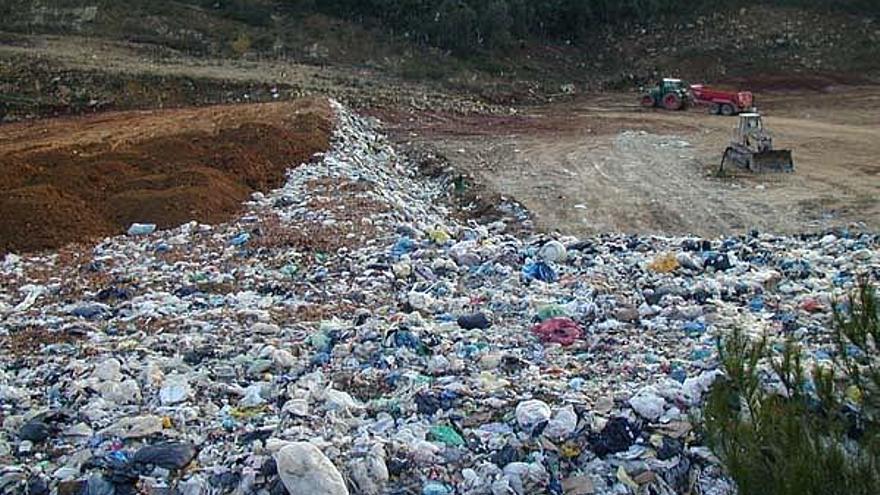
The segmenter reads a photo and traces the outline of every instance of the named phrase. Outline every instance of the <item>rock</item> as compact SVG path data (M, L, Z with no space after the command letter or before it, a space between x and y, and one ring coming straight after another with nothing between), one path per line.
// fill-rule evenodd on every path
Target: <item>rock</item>
M156 363L150 362L143 369L140 375L140 378L144 388L153 390L160 388L165 378L164 372L161 369Z
M94 378L101 381L121 381L123 377L121 370L121 364L116 358L108 358L97 365L93 371L92 376Z
M354 399L351 395L346 392L338 390L332 388L324 389L323 395L324 401L324 408L329 411L342 411L347 412L362 409L364 406Z
M180 495L207 495L209 492L209 486L206 480L201 476L197 474L186 480L179 482L177 486Z
M149 235L155 232L157 227L157 224L151 224L133 223L126 232L130 236L142 236Z
M562 481L562 487L564 495L592 495L595 491L592 480L587 476L573 476L575 477L568 478Z
M101 395L104 399L120 405L134 404L141 401L141 394L140 387L134 379L129 379L121 382L111 381L100 382L94 387Z
M648 388L641 391L635 396L630 399L629 404L639 415L650 421L657 421L663 413L666 405L666 401L652 390Z
M567 257L567 250L563 244L554 240L546 243L537 251L537 257L543 261L551 263L564 263Z
M67 437L79 439L86 439L94 435L94 430L87 424L83 422L80 422L69 427L62 432L62 436Z
M428 368L427 370L429 374L434 376L441 375L448 371L451 365L449 359L444 356L440 355L435 355L430 358L428 362Z
M281 330L278 325L260 322L259 322L252 325L250 329L252 333L263 335L276 335L280 334Z
M108 312L108 307L103 304L86 304L75 308L71 312L72 315L91 320L104 315Z
M23 455L29 454L33 451L34 442L28 440L24 440L19 443L18 448L18 454Z
M460 266L471 267L475 267L479 266L483 262L479 255L473 253L467 252L460 253L453 253L453 259L456 264Z
M159 393L160 401L163 405L174 405L186 401L189 397L191 393L191 389L185 376L179 375L172 375L167 377Z
M28 495L49 495L50 491L47 479L42 476L38 475L34 475L29 478L27 482L27 486L26 490Z
M547 404L539 400L527 400L519 403L516 409L515 414L519 426L528 431L530 431L537 426L550 420L551 414L551 409Z
M197 452L195 448L192 444L176 442L167 442L143 447L136 452L132 459L135 464L149 465L158 466L170 470L178 470L187 466L194 458Z
M616 310L614 315L617 320L624 322L637 322L640 318L639 309L632 307L623 307Z
M256 378L269 371L270 371L274 363L273 360L263 359L259 359L252 362L246 371L246 374L250 377Z
M88 478L83 495L115 495L115 486L106 480L102 475L94 474Z
M690 405L697 405L700 401L704 393L708 392L717 379L723 376L723 371L717 370L706 371L695 377L687 378L682 385L682 389Z
M23 440L27 440L36 443L40 443L48 439L51 434L51 429L49 425L41 421L33 420L26 423L19 429L18 436Z
M62 467L52 472L52 477L57 480L68 480L72 479L76 477L80 474L80 470L78 468L68 467Z
M577 429L578 417L573 407L569 405L559 410L549 422L543 432L544 435L550 438L559 439L565 438L571 435Z
M656 448L658 460L666 460L671 459L681 454L684 449L684 444L682 440L669 437L663 437L658 448Z
M600 456L625 451L634 443L639 434L638 430L626 418L618 417L608 421L605 426L600 432L591 434L589 437L590 444L594 452Z
M147 437L162 431L164 427L164 421L162 417L150 415L137 417L123 418L99 433L105 437L120 437L126 439L134 439Z
M475 313L461 316L457 319L457 324L462 328L467 330L478 329L486 329L491 326L491 322L484 313Z
M422 487L421 495L453 495L453 489L447 485L443 483L433 481L429 481Z
M289 494L294 495L304 494L315 495L348 495L349 493L343 478L333 463L315 446L306 442L297 442L285 446L274 455L279 475Z
M397 279L407 279L412 275L413 271L412 263L406 261L402 261L392 265L392 271Z
M384 448L380 445L376 445L370 449L366 456L355 459L348 468L348 475L356 494L369 495L379 495L383 493L389 480L389 472L386 464L386 460Z
M699 259L695 258L684 252L676 254L676 259L679 265L683 268L690 270L697 271L701 271L703 268L702 263Z
M239 402L239 407L250 408L260 406L266 402L262 395L263 385L259 383L246 387L244 395Z
M297 361L293 354L286 350L280 349L276 349L272 354L272 359L275 365L276 366L282 369L287 369L291 368L296 365Z
M57 488L57 495L83 495L87 484L87 480L66 480L58 483Z

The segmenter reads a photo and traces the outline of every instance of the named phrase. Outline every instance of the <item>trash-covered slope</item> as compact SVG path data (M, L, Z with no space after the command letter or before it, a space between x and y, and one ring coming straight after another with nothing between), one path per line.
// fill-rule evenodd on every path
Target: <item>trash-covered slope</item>
M414 164L396 152L369 122L335 105L338 123L332 148L319 161L290 169L284 188L254 196L238 221L214 226L190 224L144 237L111 237L87 252L71 248L40 257L6 256L1 265L0 390L3 423L0 446L0 490L12 493L133 493L219 493L436 494L633 493L651 484L652 493L730 493L731 486L690 425L691 414L716 376L715 336L737 325L779 339L790 335L807 345L814 360L825 360L836 349L825 329L832 295L852 285L856 274L880 270L877 235L843 234L795 238L761 235L719 240L606 235L588 239L520 237L505 233L515 217L489 224L459 221L445 205L454 181L420 177Z

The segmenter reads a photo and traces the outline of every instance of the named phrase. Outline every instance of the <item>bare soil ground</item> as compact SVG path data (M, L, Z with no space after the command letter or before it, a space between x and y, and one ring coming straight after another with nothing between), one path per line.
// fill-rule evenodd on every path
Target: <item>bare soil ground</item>
M115 110L192 107L223 103L239 103L280 101L310 96L332 97L358 108L386 106L419 110L434 108L464 112L500 111L495 106L485 104L466 94L452 94L422 83L405 81L391 77L381 70L360 66L330 65L310 65L288 60L197 57L151 45L68 36L16 36L14 42L4 43L0 31L0 122L34 118Z
M758 100L778 148L792 148L797 169L794 174L756 175L739 171L720 179L715 174L736 119L710 115L700 107L683 113L640 109L634 94L605 94L533 108L513 117L467 116L436 113L382 114L392 131L402 140L432 146L500 194L513 197L532 211L539 229L580 235L611 231L660 234L724 235L753 229L783 233L797 233L849 226L878 230L880 222L880 87L826 86L820 92L799 90L759 94Z
M236 211L253 191L270 189L283 183L285 170L328 148L332 126L331 110L325 99L293 102L211 107L192 109L108 113L86 117L43 120L1 126L0 146L0 251L27 251L56 248L72 242L121 233L133 222L157 223L160 228L173 227L189 221L220 222Z
M398 139L438 150L479 182L470 196L513 198L531 210L539 229L582 235L609 231L719 235L750 230L796 233L857 224L864 229L880 230L880 88L853 74L776 76L761 72L749 79L721 78L730 85L753 88L778 146L793 149L797 169L794 174L755 176L740 172L722 179L714 175L736 119L712 116L701 108L685 112L645 111L634 93L595 93L556 103L519 107L519 114L508 115L509 108L484 103L467 92L399 80L378 69L361 66L317 66L277 60L235 60L200 58L150 45L64 36L15 36L14 42L0 43L0 95L34 101L33 106L7 102L8 120L113 109L162 108L293 98L307 94L331 95L384 118ZM122 231L130 222L154 222L165 228L193 219L210 222L226 219L252 191L273 187L283 179L283 169L326 147L330 125L323 116L299 118L300 104L278 103L164 111L100 113L90 118L66 118L0 125L0 251L45 249Z

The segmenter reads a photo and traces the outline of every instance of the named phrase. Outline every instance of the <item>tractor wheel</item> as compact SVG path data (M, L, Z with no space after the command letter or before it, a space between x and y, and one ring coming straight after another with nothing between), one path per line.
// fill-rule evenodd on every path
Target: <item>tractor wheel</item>
M668 110L679 110L683 107L683 103L682 99L678 94L674 93L669 93L663 97L663 107Z
M710 106L709 111L710 115L716 115L720 114L721 110L720 104L714 103Z
M653 108L655 105L654 98L649 95L644 95L641 100L641 106L645 108Z
M728 104L723 104L720 110L722 115L727 116L732 116L736 114L736 110L735 109L732 105Z

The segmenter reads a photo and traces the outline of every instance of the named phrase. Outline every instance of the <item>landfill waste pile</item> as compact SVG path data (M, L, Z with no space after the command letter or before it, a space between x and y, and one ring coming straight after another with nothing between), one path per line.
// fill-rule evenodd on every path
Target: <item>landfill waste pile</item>
M846 233L786 237L758 234L718 240L612 235L583 239L510 232L512 223L529 221L518 214L488 223L452 215L447 199L454 184L442 178L427 179L377 131L377 124L334 104L337 121L332 148L318 161L291 169L282 189L254 194L238 221L212 226L190 223L171 230L153 230L147 217L126 236L106 239L96 246L28 256L7 255L0 265L0 346L0 493L104 495L134 493L198 495L224 493L488 495L674 493L726 494L736 492L693 424L703 396L719 375L715 338L735 326L778 343L790 335L807 348L813 361L827 361L836 350L827 328L834 297L851 287L860 273L879 274L878 236Z

